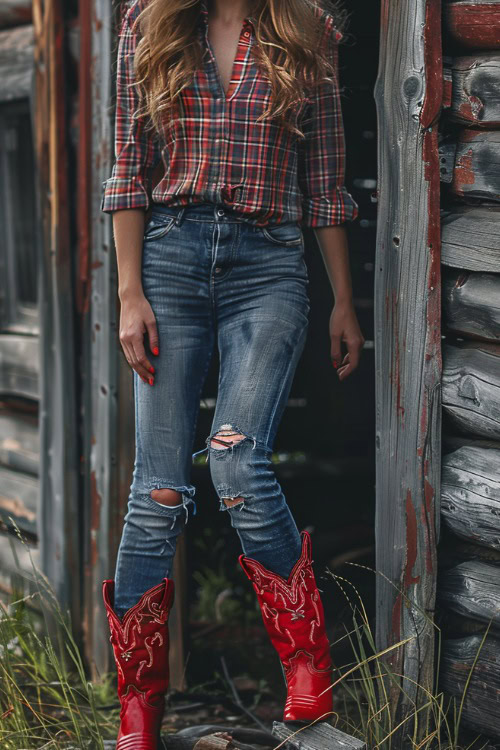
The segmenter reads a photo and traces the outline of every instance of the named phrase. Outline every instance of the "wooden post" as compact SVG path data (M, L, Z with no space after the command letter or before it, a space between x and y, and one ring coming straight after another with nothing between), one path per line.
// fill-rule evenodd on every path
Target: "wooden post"
M395 649L383 657L390 670L397 675L396 684L386 682L394 727L429 700L424 691L434 689L434 629L432 624L435 602L436 570L436 544L439 531L439 493L441 441L440 386L441 373L439 171L437 137L437 122L442 103L440 0L402 0L396 7L388 0L382 0L380 60L375 92L378 121L378 218L375 285L376 443L376 641L379 651L411 637L408 643ZM392 737L394 747L402 746L416 727L410 717ZM425 731L426 717L419 713L417 735Z

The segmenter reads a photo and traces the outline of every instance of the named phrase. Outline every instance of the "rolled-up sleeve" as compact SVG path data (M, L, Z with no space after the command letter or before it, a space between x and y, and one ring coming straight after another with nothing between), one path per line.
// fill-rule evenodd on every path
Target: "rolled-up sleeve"
M135 52L138 41L138 33L133 29L132 14L137 15L137 5L135 2L125 14L120 28L117 56L116 95L114 153L115 157L111 175L102 185L101 211L108 213L122 209L143 208L147 210L150 202L151 180L152 174L161 157L161 152L155 133L146 130L146 119L132 117L139 105L139 95L134 85L135 77L133 65Z
M342 33L335 28L332 21L333 17L327 16L325 34L328 56L334 67L335 74L330 81L323 81L314 87L306 105L301 123L305 138L298 141L298 179L303 198L303 210L302 225L312 227L335 225L354 220L358 215L359 210L358 205L344 185L345 163L345 140L338 79L338 42L342 37Z

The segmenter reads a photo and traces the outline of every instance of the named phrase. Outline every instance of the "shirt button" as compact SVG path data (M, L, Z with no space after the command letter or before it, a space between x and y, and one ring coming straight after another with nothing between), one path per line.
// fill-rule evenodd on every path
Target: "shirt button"
M245 31L244 34L245 37L248 37L249 36L249 32L247 31Z
M221 272L222 268L220 267L215 267L215 272L217 273Z

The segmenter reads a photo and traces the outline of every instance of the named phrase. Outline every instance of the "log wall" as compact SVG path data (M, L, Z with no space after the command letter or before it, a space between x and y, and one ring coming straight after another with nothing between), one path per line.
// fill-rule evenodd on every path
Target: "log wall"
M459 703L477 653L479 652L463 706L462 726L498 740L500 736L500 310L500 80L500 3L484 0L461 0L445 4L445 39L452 54L447 62L452 82L450 105L441 121L440 143L443 185L442 198L442 275L443 371L442 394L443 420L443 450L441 485L441 517L444 535L439 550L439 571L437 591L437 613L444 637L440 667L440 688Z

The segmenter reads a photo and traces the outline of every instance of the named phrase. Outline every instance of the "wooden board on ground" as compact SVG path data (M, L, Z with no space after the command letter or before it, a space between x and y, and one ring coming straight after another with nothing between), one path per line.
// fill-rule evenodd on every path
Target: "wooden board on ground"
M291 749L296 750L365 750L366 743L335 728L327 722L319 722L310 726L291 723L273 722L273 734L281 741L287 740L285 750Z

